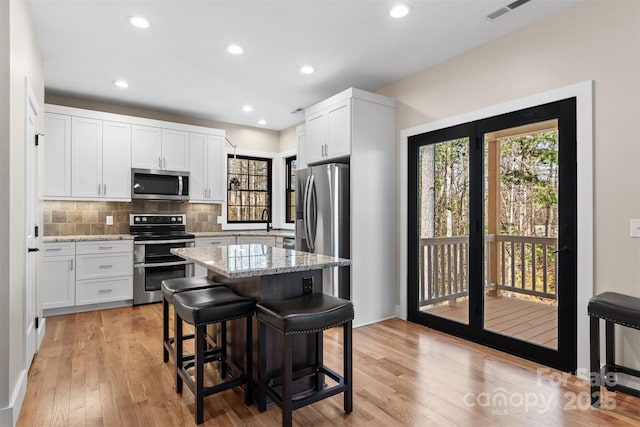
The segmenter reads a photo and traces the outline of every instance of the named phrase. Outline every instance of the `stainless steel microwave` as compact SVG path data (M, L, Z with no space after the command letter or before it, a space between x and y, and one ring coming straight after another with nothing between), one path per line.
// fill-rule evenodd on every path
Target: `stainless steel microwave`
M132 169L132 188L131 195L132 199L169 200L179 200L184 201L189 200L189 172L158 170L136 169Z

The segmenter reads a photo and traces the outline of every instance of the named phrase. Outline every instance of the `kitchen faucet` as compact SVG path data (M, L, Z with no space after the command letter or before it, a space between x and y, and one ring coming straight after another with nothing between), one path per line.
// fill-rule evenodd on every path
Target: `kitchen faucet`
M264 220L265 220L265 213L267 216L267 221L266 230L268 233L271 229L271 225L269 221L269 212L267 208L266 208L262 210L261 219Z

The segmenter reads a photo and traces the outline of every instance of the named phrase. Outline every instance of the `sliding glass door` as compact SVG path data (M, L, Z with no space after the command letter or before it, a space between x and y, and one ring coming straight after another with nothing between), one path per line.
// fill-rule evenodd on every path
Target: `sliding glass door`
M479 342L565 370L575 370L576 338L575 334L576 280L575 246L576 242L575 99L570 99L415 136L409 138L409 260L408 302L410 320Z

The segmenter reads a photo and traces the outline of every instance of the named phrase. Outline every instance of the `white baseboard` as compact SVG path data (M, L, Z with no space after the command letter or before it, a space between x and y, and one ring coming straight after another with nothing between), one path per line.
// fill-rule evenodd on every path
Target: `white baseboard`
M400 304L395 306L396 317L402 320L407 320L407 313L406 313L404 305Z
M37 336L36 353L38 352L41 345L46 332L46 321L47 319L43 317L40 321L39 327L37 331Z
M27 385L27 377L28 369L25 369L20 373L17 385L8 407L0 409L0 427L12 427L16 425L26 393Z

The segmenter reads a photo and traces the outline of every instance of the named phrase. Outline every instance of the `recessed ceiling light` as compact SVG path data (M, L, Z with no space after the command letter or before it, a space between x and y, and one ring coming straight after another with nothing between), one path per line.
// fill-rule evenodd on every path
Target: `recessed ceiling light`
M306 74L310 74L314 72L315 71L313 67L309 65L305 65L300 68L300 72Z
M242 47L238 45L232 44L227 47L227 51L232 54L237 55L239 55L243 53L244 51Z
M261 118L258 122L258 124L262 125L266 125L266 120L262 119Z
M128 88L129 86L127 82L123 80L118 80L113 82L114 85L120 88Z
M250 112L253 111L253 107L249 105L246 105L242 107L242 110L246 112Z
M395 18L401 18L406 16L409 12L409 7L405 5L401 4L393 7L390 11L390 15Z
M150 27L150 24L148 20L142 17L137 16L133 16L129 18L129 22L134 26L141 29L146 29Z

